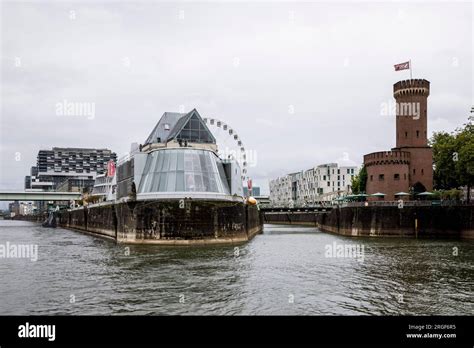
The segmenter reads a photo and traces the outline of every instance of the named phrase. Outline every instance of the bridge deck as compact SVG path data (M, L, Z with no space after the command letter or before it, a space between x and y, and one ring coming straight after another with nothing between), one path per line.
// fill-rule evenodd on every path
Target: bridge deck
M65 201L76 200L80 199L81 195L80 193L72 192L38 192L16 191L0 191L0 201Z

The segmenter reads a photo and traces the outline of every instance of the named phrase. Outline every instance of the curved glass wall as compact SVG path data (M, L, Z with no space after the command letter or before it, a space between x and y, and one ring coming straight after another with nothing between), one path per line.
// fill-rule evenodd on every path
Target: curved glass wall
M138 193L169 192L208 192L215 193L230 194L228 183L224 171L223 165L218 157L213 153L209 151L178 148L156 151L149 154L147 158L142 178L139 187Z

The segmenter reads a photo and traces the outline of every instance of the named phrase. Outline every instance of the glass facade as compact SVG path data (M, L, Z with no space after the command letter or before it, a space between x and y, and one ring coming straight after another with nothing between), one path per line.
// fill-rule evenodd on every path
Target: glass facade
M214 141L209 133L209 132L201 122L196 115L193 115L187 123L176 137L176 139L180 139L185 140L192 142L203 143L214 143Z
M169 192L208 192L215 193L230 194L229 186L224 171L223 165L218 157L210 151L179 148L156 151L148 155L139 188L138 193Z

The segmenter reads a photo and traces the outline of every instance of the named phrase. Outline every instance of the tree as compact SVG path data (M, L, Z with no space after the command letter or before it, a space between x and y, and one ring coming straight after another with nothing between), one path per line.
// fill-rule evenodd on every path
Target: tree
M356 175L352 177L351 182L352 193L354 194L358 194L360 192L360 188L359 179L358 175Z
M470 201L470 194L471 188L474 184L474 132L473 117L471 116L468 123L465 125L464 129L459 130L456 138L456 142L458 153L458 159L455 164L456 172L458 173L459 181L462 186L467 186L467 200Z
M352 193L354 194L358 194L364 192L366 192L367 172L366 167L363 165L361 169L358 174L354 176L351 180Z
M433 151L434 173L433 175L434 179L434 185L436 189L448 189L460 186L459 180L456 171L455 165L458 158L457 148L455 135L444 132L438 132L433 135L430 141Z
M474 184L474 127L473 123L474 119L471 115L463 128L458 128L452 133L440 132L434 133L433 137L430 139L430 143L433 148L434 176L434 185L436 189L442 189L447 190L463 186L467 186L468 202L470 199L470 192L471 188Z

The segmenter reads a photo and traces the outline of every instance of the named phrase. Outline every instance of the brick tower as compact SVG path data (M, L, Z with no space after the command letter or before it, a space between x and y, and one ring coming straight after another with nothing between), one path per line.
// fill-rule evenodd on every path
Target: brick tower
M396 146L393 150L397 150L410 152L409 179L409 186L419 190L424 190L431 191L433 187L432 149L428 146L427 131L427 101L430 91L430 82L423 79L411 79L398 82L394 84L394 97L396 101L397 108L396 123Z
M365 193L372 194L380 191L385 194L384 200L394 200L398 199L395 194L402 191L409 192L412 188L416 191L431 191L433 186L432 149L428 146L427 133L427 100L430 90L430 82L423 79L411 79L398 82L394 84L394 97L396 101L396 147L389 151L381 151L368 154L364 156L364 164L367 170L368 179ZM370 197L371 201L377 198Z

